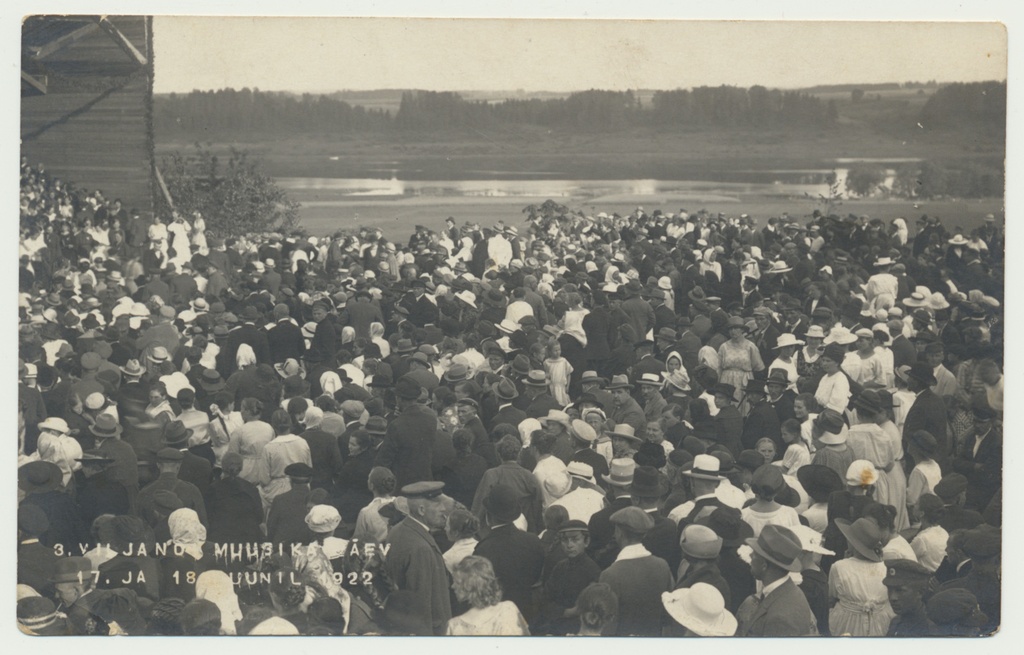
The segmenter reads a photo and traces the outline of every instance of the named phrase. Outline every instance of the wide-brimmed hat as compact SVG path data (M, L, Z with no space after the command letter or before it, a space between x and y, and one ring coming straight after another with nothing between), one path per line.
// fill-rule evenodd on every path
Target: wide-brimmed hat
M75 582L79 582L92 577L93 567L91 560L85 557L74 556L72 557L58 558L54 564L50 578L50 582L54 583Z
M787 387L790 383L787 371L781 368L772 368L769 373L765 381L765 385L779 384Z
M274 364L274 368L280 377L284 378L288 378L293 376L297 376L304 379L306 374L305 367L297 359L289 358L281 362Z
M730 398L735 398L736 389L735 386L729 383L719 383L714 385L709 389L713 395L717 395L721 394Z
M507 378L503 377L491 385L491 389L496 398L503 400L512 400L519 396L519 393L514 383Z
M166 424L161 435L161 440L163 444L170 446L177 446L186 442L193 434L194 430L186 427L180 420L174 420Z
M691 390L689 377L683 368L680 368L667 375L665 382L676 389L686 392Z
M811 325L805 334L805 338L819 338L824 339L825 337L824 331L822 327L818 325Z
M844 481L836 471L830 467L823 465L808 464L799 468L796 475L799 482L809 496L817 502L825 502L832 492L841 491L845 486Z
M613 437L619 437L638 443L642 443L644 440L640 437L636 435L634 427L628 424L616 424L613 429L607 432L608 436Z
M473 292L466 290L455 292L454 296L455 298L472 307L477 308L476 300L476 296Z
M798 536L788 528L772 524L765 525L757 538L747 538L746 543L756 553L766 560L790 572L800 571L802 567L800 560L802 545Z
M58 432L62 434L70 434L70 428L65 420L59 417L48 417L38 424L37 427L40 430L50 430Z
M540 424L544 425L553 422L563 425L567 431L571 429L570 420L570 416L564 411L555 409L551 409L545 417L539 417Z
M595 371L589 370L591 371L584 371L580 379L581 384L593 383L597 383L603 385L608 382L605 378L601 377Z
M645 498L659 498L669 492L669 486L666 479L662 476L656 468L652 466L638 466L635 470L632 484L630 486L630 491L632 495Z
M627 487L631 485L633 481L636 467L635 461L630 458L616 458L611 461L608 474L602 474L602 479L608 484L619 487Z
M114 416L108 413L101 413L95 419L92 425L89 426L90 433L99 438L115 438L120 436L123 430L122 427Z
M923 293L915 291L901 302L907 307L914 308L924 307L928 305L928 296Z
M814 529L801 524L790 528L799 539L803 551L823 555L835 555L835 552L823 547L823 535Z
M219 372L214 368L205 368L199 378L198 384L201 388L208 393L214 393L221 390L226 386L224 381Z
M792 267L782 260L773 261L765 273L767 275L776 274L780 274L792 271Z
M728 318L723 330L727 332L733 328L742 328L745 332L749 332L751 330L741 316L732 316Z
M469 378L469 370L467 366L458 362L454 362L444 373L442 378L445 382L454 383L464 381ZM425 363L429 364L429 359Z
M162 346L155 346L147 357L152 363L161 363L170 360L170 355L167 349Z
M407 376L403 376L396 381L394 386L396 395L400 398L406 400L415 400L419 398L423 387L413 379Z
M871 415L878 415L882 410L882 405L880 397L876 391L870 389L866 389L853 398L853 403L854 407Z
M726 479L720 474L721 466L721 462L717 457L707 454L699 454L694 457L693 465L692 469L683 472L683 474L694 478L713 481Z
M940 292L933 292L928 298L927 307L934 311L938 311L950 308L950 304L944 295Z
M881 531L875 521L865 517L852 522L846 519L838 518L835 522L837 527L846 538L849 545L856 551L867 559L874 562L882 562L884 543Z
M814 426L823 431L823 433L819 440L826 445L838 445L846 442L847 434L843 429L845 425L841 414L830 409L825 409L820 412L813 422Z
M773 349L778 349L783 347L803 345L805 342L796 338L792 333L784 333L778 336L777 342Z
M750 378L747 382L743 390L745 394L750 394L755 393L764 394L765 390L766 380L762 380L754 378Z
M927 386L932 386L938 383L931 368L926 362L914 362L904 374L909 377Z
M571 461L568 465L566 470L571 476L580 478L594 483L594 473L592 465L577 461Z
M18 472L19 488L27 493L41 493L58 489L63 481L63 474L59 466L49 461L37 460L25 464L19 467Z
M633 385L630 383L627 375L623 374L624 375L614 375L610 383L604 389L610 391L617 389L632 389Z
M544 370L538 369L531 369L522 383L528 386L539 387L548 387L548 379L547 374Z
M644 373L636 380L638 385L662 387L664 382L661 375L657 373Z
M726 609L724 598L717 588L707 583L697 582L690 587L662 593L661 599L666 612L678 623L698 636L713 637L730 637L735 635L738 624L736 617Z
M413 352L417 350L416 345L409 339L399 339L396 344L395 348L395 352L400 353L404 353Z
M504 294L499 290L495 289L489 289L483 296L484 303L496 307L504 307L506 298Z
M753 528L743 519L741 510L728 506L720 506L710 513L698 518L696 522L710 528L723 539L723 546L734 547L744 544L746 539L754 536Z
M856 342L858 337L847 328L842 326L832 327L829 333L825 338L823 344L828 345L834 343L841 345L848 345Z
M963 235L958 233L952 238L946 241L949 245L960 246L965 246L970 242Z
M683 528L679 541L680 547L684 555L697 559L717 559L723 546L723 538L710 527L699 524L691 524Z

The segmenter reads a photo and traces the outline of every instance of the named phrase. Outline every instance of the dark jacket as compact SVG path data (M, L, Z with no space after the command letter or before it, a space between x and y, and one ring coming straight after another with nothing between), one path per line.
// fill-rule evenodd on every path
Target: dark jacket
M386 434L377 454L375 464L389 468L396 475L396 489L417 481L432 480L432 450L438 423L437 415L430 409L420 404L413 404L408 407L394 420L389 423Z
M763 637L789 637L814 636L818 635L814 616L804 595L791 579L787 579L783 584L759 601L755 596L748 597L740 607L737 613L738 625L736 636Z
M533 586L539 583L544 563L545 553L539 538L535 535L520 530L510 523L491 529L488 535L477 544L474 554L485 557L492 562L496 576L502 587L504 599L513 601L528 622L536 614L536 608L533 601Z

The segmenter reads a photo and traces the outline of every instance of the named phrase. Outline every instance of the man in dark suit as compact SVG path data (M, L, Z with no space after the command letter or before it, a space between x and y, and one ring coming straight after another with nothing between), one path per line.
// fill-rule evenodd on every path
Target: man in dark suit
M630 490L634 477L636 464L633 459L612 459L609 474L600 477L608 487L608 505L591 516L588 526L591 538L588 550L593 560L605 569L614 561L619 549L614 539L614 527L610 520L611 515L621 509L632 506Z
M525 412L528 417L539 419L547 415L552 410L561 410L562 406L548 391L548 375L542 370L531 370L524 381L524 396L529 399Z
M387 431L376 455L375 465L388 468L396 475L397 486L401 487L415 482L432 480L432 450L434 445L438 422L437 414L428 407L418 402L422 388L413 380L403 376L395 384L399 415L388 424Z
M748 597L737 610L738 626L736 636L762 637L785 637L814 636L818 634L815 618L803 593L787 573L800 570L801 541L789 528L772 525L766 525L757 538L748 538L747 543L753 550L751 557L751 572L762 584L761 592Z
M519 500L515 490L509 486L500 484L491 488L487 496L483 501L489 532L477 545L474 554L490 560L503 590L503 598L514 602L528 622L534 617L536 610L533 600L533 587L539 583L544 564L545 550L540 540L536 535L521 530L512 523L520 516Z
M642 544L644 536L655 525L653 520L642 508L630 506L617 511L609 518L614 527L614 538L619 547L619 553L614 563L602 572L599 581L609 585L619 598L619 610L617 624L612 634L616 636L660 636L665 617L665 612L661 602L661 594L672 590L673 578L668 565L662 558L652 555Z
M903 366L912 366L917 360L917 350L907 337L902 333L903 323L898 319L894 319L886 323L890 333L893 337L889 348L892 350L894 359L893 364L895 370Z
M49 530L49 521L44 510L34 504L24 504L18 507L17 519L18 527L17 570L17 582L31 587L41 594L48 596L53 589L49 579L55 563L59 559L52 547L41 545L39 537Z
M261 327L257 327L256 323L260 318L258 310L252 305L246 305L241 314L242 325L230 331L224 346L217 358L217 369L226 380L231 374L237 370L236 357L239 347L244 343L251 347L259 364L270 363L270 353L267 338L267 334Z
M301 328L292 321L288 306L284 304L276 304L273 310L276 325L268 331L267 336L268 347L270 355L270 362L277 364L290 358L300 360L305 352L305 340L301 332Z
M492 415L488 421L486 426L489 432L493 430L495 426L504 423L518 427L521 422L527 418L526 412L513 406L513 401L519 394L513 382L507 378L503 378L492 385L492 392L497 404L497 412Z
M938 447L934 459L944 467L951 453L951 445L947 429L948 423L945 402L929 388L937 383L931 368L923 361L914 363L906 373L906 379L909 390L918 395L907 414L903 430L903 448L905 453L909 453L908 446L909 436L920 430L925 430L934 436ZM910 472L916 464L908 454L904 463L905 470Z
M413 592L419 599L419 606L428 609L430 614L428 622L436 636L444 634L448 622L452 615L449 592L450 581L440 549L430 531L444 529L452 504L451 499L442 494L444 483L423 481L401 487L400 495L408 504L408 515L390 530L387 538L390 548L386 556L385 565L391 581L397 591Z
M952 463L953 470L965 476L968 483L967 490L966 507L980 511L985 510L1001 483L1002 465L1002 434L994 426L995 412L988 407L977 406L973 408L974 428L965 435L959 452L955 454Z
M205 495L208 490L213 478L212 464L207 459L188 451L188 440L194 430L186 428L181 421L174 420L165 425L162 436L163 446L178 449L183 453L183 459L178 474L178 479L192 484L199 490L200 494Z
M295 543L307 543L311 536L309 529L304 520L308 510L307 503L311 491L310 484L314 471L312 467L302 462L295 462L287 466L284 471L292 487L272 499L266 522L268 539L271 543L289 545Z
M743 449L756 450L757 442L763 438L770 438L775 444L777 452L784 452L784 444L782 443L780 422L776 410L766 401L765 380L750 379L744 390L750 410L743 424L741 440Z

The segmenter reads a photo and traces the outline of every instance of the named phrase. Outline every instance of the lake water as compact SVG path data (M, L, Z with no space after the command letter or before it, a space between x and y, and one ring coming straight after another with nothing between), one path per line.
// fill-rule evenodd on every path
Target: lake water
M826 177L835 172L842 190L851 161L832 169L720 171L703 171L698 179L671 180L659 179L563 179L561 173L550 171L496 171L476 170L466 171L465 179L436 180L418 179L420 171L381 168L364 171L365 177L335 178L278 178L278 183L306 207L319 207L349 202L390 201L418 198L421 202L448 201L456 198L501 201L543 199L549 198L563 202L594 203L637 197L726 200L740 195L759 194L777 196L827 195L829 188ZM887 184L891 184L894 169L887 169Z

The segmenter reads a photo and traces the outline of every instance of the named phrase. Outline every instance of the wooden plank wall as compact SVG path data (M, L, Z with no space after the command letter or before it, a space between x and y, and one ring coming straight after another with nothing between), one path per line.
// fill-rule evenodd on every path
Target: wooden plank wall
M151 155L147 138L146 111L150 85L145 72L140 72L124 85L127 57L103 31L97 31L85 39L46 59L45 63L67 75L52 78L50 93L22 98L21 111L22 154L33 165L43 162L51 174L87 189L101 189L108 198L120 197L126 208L137 208L145 213L153 210ZM113 18L115 24L144 55L148 54L143 17Z

